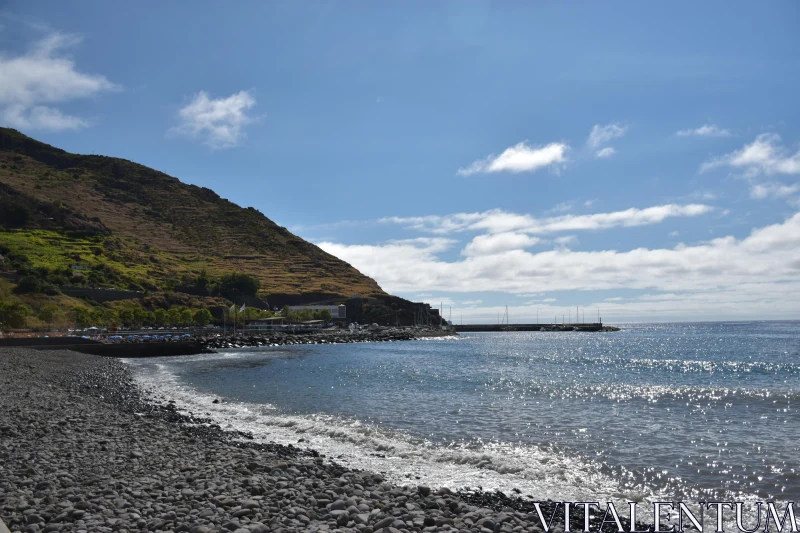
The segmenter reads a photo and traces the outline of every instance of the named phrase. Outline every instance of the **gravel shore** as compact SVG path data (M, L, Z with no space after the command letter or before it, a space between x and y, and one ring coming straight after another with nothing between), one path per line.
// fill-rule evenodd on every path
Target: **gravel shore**
M395 486L387 483L376 473L348 470L310 451L283 445L249 443L247 434L226 432L217 426L196 425L203 419L178 413L173 407L156 405L144 399L124 363L118 360L71 352L0 348L0 516L11 531L166 531L258 533L263 532L339 531L364 533L462 531L489 533L527 531L542 531L531 501L495 493L453 493L445 488L437 490L421 486ZM573 520L582 527L582 517L575 513Z

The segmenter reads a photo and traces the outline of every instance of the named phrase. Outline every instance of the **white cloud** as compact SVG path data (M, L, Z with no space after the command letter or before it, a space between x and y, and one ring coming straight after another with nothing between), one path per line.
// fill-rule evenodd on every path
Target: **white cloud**
M493 154L484 159L473 162L469 167L458 169L457 174L467 176L477 173L486 173L509 172L513 173L530 172L543 168L566 162L566 153L570 147L562 143L553 143L543 146L532 146L525 141L508 148L497 157Z
M51 105L77 99L91 97L103 91L115 90L119 88L103 76L82 73L76 70L74 61L63 55L64 49L77 45L81 40L79 36L53 33L35 44L27 53L19 56L0 56L0 114L5 125L22 129L39 129L57 131L86 127L89 123L84 119L66 114Z
M573 209L574 205L574 201L566 201L557 204L550 209L545 212L548 213L558 213L567 212Z
M573 235L565 235L567 236L562 236L555 239L554 240L555 243L561 246L565 246L571 243L577 242L577 237Z
M713 124L707 124L697 128L681 130L676 132L675 136L689 136L712 137L727 137L731 135L730 131L719 127Z
M324 250L352 264L364 273L373 277L389 292L447 291L457 293L496 291L516 294L537 291L632 289L672 292L688 291L694 294L725 292L733 302L740 287L760 287L751 296L756 297L758 291L779 294L784 286L786 298L800 294L800 212L783 222L753 230L749 236L741 239L729 236L690 246L681 244L673 248L653 249L578 251L559 249L534 253L519 249L488 255L467 256L455 261L444 261L436 255L444 248L452 247L452 241L444 243L435 238L425 241L407 241L375 245L346 245L328 242L319 243ZM743 291L740 301L749 296Z
M64 114L57 109L45 106L35 106L31 108L26 108L20 105L10 105L3 112L3 118L5 123L20 129L38 129L52 131L73 130L86 127L90 124L81 118Z
M477 236L462 250L462 255L471 256L492 255L518 249L525 249L538 243L541 239L521 233L507 232Z
M626 133L628 127L615 123L614 123L603 126L596 124L592 129L587 140L587 144L594 149L598 148L616 138L621 137Z
M701 166L701 172L723 166L731 167L743 170L746 176L751 178L761 175L790 174L800 174L800 151L793 153L781 144L781 137L776 134L765 133L760 135L751 143L738 150L724 156L710 160Z
M207 92L200 91L189 104L182 108L178 113L181 123L171 131L200 139L207 145L214 149L221 149L235 147L245 136L244 127L255 120L246 113L256 105L256 99L247 91L241 91L225 98L210 98Z
M792 195L800 190L800 184L786 185L780 183L770 182L764 183L751 184L750 194L751 198L757 199L776 198L781 198Z
M601 149L596 152L596 157L601 158L608 158L612 156L616 153L616 150L612 147L607 147Z
M617 227L628 227L655 224L672 217L692 217L706 214L714 210L711 206L700 204L667 204L642 209L632 208L616 212L581 215L567 215L543 218L537 218L527 214L518 214L496 209L477 213L458 213L444 216L434 215L419 217L391 217L380 219L381 222L400 224L412 229L437 234L447 234L466 231L484 231L490 233L516 232L534 234L542 234L566 231L595 230Z

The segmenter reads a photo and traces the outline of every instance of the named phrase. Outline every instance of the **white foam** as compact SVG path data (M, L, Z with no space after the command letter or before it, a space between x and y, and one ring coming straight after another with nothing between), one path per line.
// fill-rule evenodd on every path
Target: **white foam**
M200 392L182 383L169 369L171 365L157 365L146 368L128 360L134 365L137 382L155 398L161 397L174 401L178 409L211 419L225 429L234 429L252 433L257 441L311 448L344 466L382 473L390 481L397 484L418 484L455 489L470 487L490 491L499 490L511 495L514 488L539 500L548 499L564 501L613 501L622 505L627 501L656 501L664 496L647 491L624 490L618 481L600 471L599 466L584 460L539 447L492 443L484 444L479 448L464 446L441 446L409 435L350 419L325 414L299 415L282 415L271 405L227 402L211 403L218 397Z

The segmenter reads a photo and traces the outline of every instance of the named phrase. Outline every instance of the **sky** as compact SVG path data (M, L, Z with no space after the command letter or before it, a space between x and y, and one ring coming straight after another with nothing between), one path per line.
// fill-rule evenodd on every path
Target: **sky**
M582 320L612 322L800 319L800 5L796 2L481 2L465 0L430 2L153 2L37 2L0 0L0 123L67 151L127 158L212 190L243 206L250 206L377 280L387 292L440 307L455 323L495 323L508 307L509 323Z

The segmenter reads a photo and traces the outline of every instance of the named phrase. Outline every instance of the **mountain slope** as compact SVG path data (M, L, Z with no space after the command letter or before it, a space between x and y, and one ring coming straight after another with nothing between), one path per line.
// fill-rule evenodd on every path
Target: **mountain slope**
M259 278L263 291L270 295L296 296L300 300L361 296L387 296L377 283L348 264L294 235L252 208L242 208L220 197L210 189L189 185L163 173L129 161L112 157L72 154L32 139L12 129L0 128L0 197L0 207L8 218L0 235L0 242L6 249L26 256L32 267L63 269L77 263L93 267L102 259L111 264L117 285L127 283L155 290L173 287L178 279L196 275L205 269L211 277L233 272L244 272ZM21 205L30 214L21 225L8 214L10 206Z

